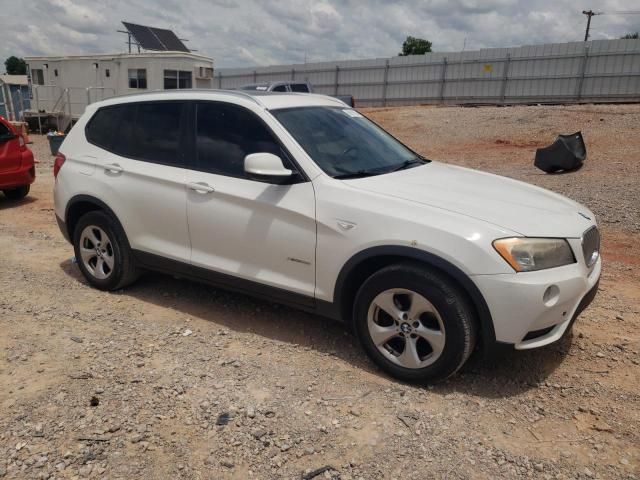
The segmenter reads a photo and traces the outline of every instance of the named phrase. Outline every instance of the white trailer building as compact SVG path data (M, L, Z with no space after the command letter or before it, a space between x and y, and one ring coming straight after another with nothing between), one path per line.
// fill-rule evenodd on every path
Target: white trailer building
M108 97L153 90L197 88L213 88L213 59L193 53L176 51L155 52L45 57L26 57L32 94L31 109L25 112L25 119L53 125L60 130L64 130L70 123L81 115L88 104Z

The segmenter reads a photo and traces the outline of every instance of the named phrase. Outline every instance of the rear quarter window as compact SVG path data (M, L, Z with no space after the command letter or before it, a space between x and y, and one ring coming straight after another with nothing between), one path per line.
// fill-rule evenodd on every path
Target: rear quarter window
M98 110L91 119L86 127L85 134L88 141L93 144L107 150L111 150L116 131L118 127L122 111L122 107L118 106L112 107L104 107Z

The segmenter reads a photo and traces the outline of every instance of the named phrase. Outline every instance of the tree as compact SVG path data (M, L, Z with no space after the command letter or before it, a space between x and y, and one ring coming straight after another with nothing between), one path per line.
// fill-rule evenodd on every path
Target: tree
M407 36L406 40L403 43L402 47L402 51L398 56L417 55L421 55L426 53L431 52L432 42L427 40L410 36Z
M26 63L24 59L15 56L11 56L5 60L5 65L6 73L12 75L26 75Z
M639 39L640 37L640 32L636 32L634 33L630 33L625 35L620 38L622 39Z

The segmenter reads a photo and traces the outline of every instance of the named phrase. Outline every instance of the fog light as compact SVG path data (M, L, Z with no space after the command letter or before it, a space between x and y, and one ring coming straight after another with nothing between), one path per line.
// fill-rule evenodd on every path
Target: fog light
M559 287L555 285L550 285L545 291L543 295L543 302L547 307L551 307L555 305L558 301L560 292Z

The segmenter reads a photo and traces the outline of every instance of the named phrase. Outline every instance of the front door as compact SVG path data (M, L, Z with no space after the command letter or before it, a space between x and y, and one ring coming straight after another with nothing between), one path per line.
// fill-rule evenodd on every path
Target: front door
M286 186L248 179L244 171L244 157L250 153L267 152L278 155L288 168L294 168L288 154L265 123L254 113L240 106L221 102L200 102L195 105L195 146L196 168L188 172L187 187L187 214L192 250L191 261L193 265L274 288L265 290L265 294L298 303L313 303L315 280L315 253L316 241L315 198L312 183L300 177ZM302 297L294 296L279 289L295 292Z

